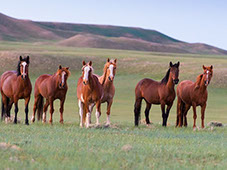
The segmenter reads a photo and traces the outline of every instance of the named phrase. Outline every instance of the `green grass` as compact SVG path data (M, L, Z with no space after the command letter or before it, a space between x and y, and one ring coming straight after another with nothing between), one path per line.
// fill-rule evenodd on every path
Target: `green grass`
M19 115L22 122L16 125L0 123L0 143L3 142L18 146L22 150L16 150L9 148L0 147L0 169L104 169L117 169L121 168L128 169L178 169L182 168L187 169L225 169L227 165L227 127L210 129L210 127L206 127L205 130L192 131L192 110L188 112L189 128L174 128L176 113L176 100L171 110L167 128L163 128L160 124L162 121L160 107L159 105L153 105L150 114L150 118L153 123L151 128L142 125L138 128L134 128L133 121L134 88L137 82L142 78L147 77L159 80L164 76L167 70L169 61L180 61L180 80L188 79L195 80L197 75L202 72L202 65L214 65L214 75L208 89L209 94L207 107L205 115L205 123L212 121L219 121L225 124L227 123L226 106L227 96L226 94L227 88L226 70L227 66L227 56L218 56L183 54L174 54L130 51L99 49L75 48L71 48L23 43L0 42L0 73L11 69L15 69L17 62L17 57L22 54L31 56L30 75L33 86L36 78L41 74L48 73L54 73L57 69L58 65L70 66L71 75L68 80L69 88L65 105L64 118L65 122L64 125L59 124L59 101L55 101L54 123L52 126L48 124L36 123L24 126L24 100L19 101ZM118 59L117 74L114 80L116 91L110 119L113 125L109 128L97 128L83 129L79 128L79 122L78 109L76 95L76 83L81 73L81 68L82 60L92 60L95 73L101 74L103 66L107 57ZM106 105L102 105L102 111L101 122L104 123L106 119ZM33 92L32 97L29 107L29 117L31 117L33 104ZM196 125L201 126L200 115L200 109L197 108L198 117ZM142 119L144 119L144 104L143 102L142 115ZM95 121L93 112L91 121Z

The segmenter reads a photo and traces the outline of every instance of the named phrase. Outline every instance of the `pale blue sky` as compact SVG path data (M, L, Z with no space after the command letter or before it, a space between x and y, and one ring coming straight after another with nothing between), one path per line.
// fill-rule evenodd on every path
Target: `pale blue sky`
M0 3L0 12L13 17L21 19L29 19L37 21L52 21L76 23L101 24L110 25L129 26L146 28L147 29L154 29L177 39L188 42L201 42L216 46L227 50L227 1L223 0L95 0L34 0L2 0Z

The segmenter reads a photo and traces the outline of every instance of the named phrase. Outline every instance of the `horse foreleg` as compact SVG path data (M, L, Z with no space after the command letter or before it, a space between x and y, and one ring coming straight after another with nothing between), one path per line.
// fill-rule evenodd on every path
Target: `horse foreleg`
M46 123L46 114L49 104L49 100L47 99L46 98L46 102L43 109L42 122L45 123Z
M161 101L161 108L162 114L163 122L162 126L166 126L166 120L165 107L165 103L164 102L162 103Z
M83 112L83 102L82 104L81 100L78 100L79 111L80 119L80 127L83 127L83 114L86 114L84 113Z
M59 108L60 114L60 123L63 124L63 116L64 106L65 98L63 98L60 102L60 110Z
M205 127L204 124L205 112L206 106L206 102L205 104L201 106L201 127L204 128Z
M196 120L197 116L196 111L196 103L192 103L193 111L193 117L194 121L193 125L193 129L196 130Z
M112 99L109 101L107 101L107 114L106 112L107 116L107 120L106 125L110 125L110 112L113 101Z
M101 115L101 101L98 101L96 104L96 125L99 125L99 118Z
M17 124L17 114L19 109L18 108L18 102L17 98L14 102L15 110L15 114L14 123Z
M29 111L28 107L30 99L30 97L26 98L25 99L25 124L28 125L29 125L28 116L28 111Z
M165 125L166 123L165 127L167 125L167 121L169 116L169 113L173 103L169 103L171 104L167 105L166 114L166 122Z
M86 128L89 128L90 126L90 121L91 113L89 109L89 105L88 104L84 104L86 116Z
M53 100L51 98L50 100L50 117L49 122L51 125L53 121L53 117L52 119L54 110Z

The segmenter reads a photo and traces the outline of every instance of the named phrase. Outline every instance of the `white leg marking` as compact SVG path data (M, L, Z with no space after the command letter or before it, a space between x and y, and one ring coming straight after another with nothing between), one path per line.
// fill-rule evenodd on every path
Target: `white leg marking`
M109 125L110 125L110 115L107 115L107 120L106 124Z
M32 114L32 116L31 120L32 122L35 118Z
M86 115L86 128L89 128L90 124L90 113L89 111Z
M43 115L43 120L42 120L44 124L46 121L46 112L43 112L43 113L42 117Z
M80 127L83 127L83 104L79 99L78 104L79 108L80 122Z
M99 120L100 114L98 110L96 108L96 124L99 125Z

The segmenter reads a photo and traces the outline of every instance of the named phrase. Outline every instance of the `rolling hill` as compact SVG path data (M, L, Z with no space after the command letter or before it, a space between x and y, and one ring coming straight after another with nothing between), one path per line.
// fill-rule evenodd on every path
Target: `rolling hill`
M100 25L78 24L63 23L49 22L38 22L27 20L21 20L10 17L0 13L0 40L5 41L23 41L36 42L51 41L48 43L52 43L63 46L80 47L101 48L118 49L131 50L150 51L161 52L182 53L186 53L209 54L227 55L227 51L222 49L205 44L199 43L187 43L170 37L157 31L153 30L149 30L140 28L126 27L114 26Z

